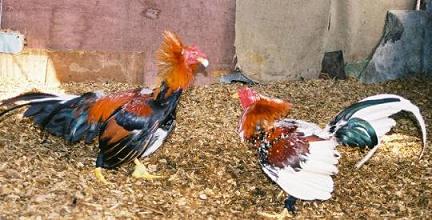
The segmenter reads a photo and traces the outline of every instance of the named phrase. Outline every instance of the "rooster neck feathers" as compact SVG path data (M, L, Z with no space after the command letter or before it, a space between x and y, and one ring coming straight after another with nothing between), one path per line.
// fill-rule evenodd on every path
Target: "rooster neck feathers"
M283 101L279 99L271 99L264 96L260 96L258 100L247 108L242 117L240 123L240 132L244 139L250 139L255 133L257 128L260 127L265 131L272 128L273 123L278 119L284 116L289 112L291 105L287 102Z
M160 48L157 52L157 57L158 61L157 65L159 69L159 73L164 81L166 82L167 86L173 90L168 93L170 93L178 89L186 89L191 83L193 79L193 71L191 67L187 64L185 59L183 55L184 51L184 46L177 36L173 33L166 31L168 32L164 32L164 39L162 44Z

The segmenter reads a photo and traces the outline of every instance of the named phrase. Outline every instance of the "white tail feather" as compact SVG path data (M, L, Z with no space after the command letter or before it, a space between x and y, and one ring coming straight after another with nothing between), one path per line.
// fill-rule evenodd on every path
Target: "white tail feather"
M301 171L297 172L284 169L279 173L279 177L276 181L281 188L290 195L303 200L313 200L317 199L322 200L326 200L330 198L334 187L333 180L329 175L312 173Z
M380 145L376 145L375 147L368 152L366 156L363 157L360 161L356 163L355 167L358 169L371 158L376 151Z
M300 163L301 168L297 171L290 167L286 167L282 169L277 168L273 169L269 167L263 166L263 171L286 192L292 196L304 200L313 200L317 199L322 200L326 200L330 198L334 187L334 184L331 176L338 172L337 166L339 155L335 148L336 144L333 140L321 141L311 142L309 148L309 154L303 158L307 161Z
M378 137L378 142L380 142L382 136L383 136L391 130L391 128L395 126L396 125L396 121L391 118L380 118L382 119L372 120L374 121L369 121L370 124L374 129Z
M50 101L60 101L58 102L63 103L73 98L69 97L51 97L53 98L48 98L38 99L27 101L19 101L14 104L16 104L20 105L23 104L36 103Z
M400 100L400 102L395 102L382 104L369 107L362 109L355 113L352 117L357 117L365 120L370 123L377 120L384 119L388 118L388 117L401 111L405 111L410 112L414 115L417 121L421 128L422 133L422 137L423 147L420 154L419 159L423 156L425 149L427 145L426 141L427 137L426 130L426 126L423 118L418 107L410 102L410 101L400 96L395 95L391 94L380 94L363 99L362 101L371 100L383 99L388 98L395 98ZM382 133L387 133L396 123L386 122L386 125L382 126L383 130L379 130L379 126L375 125L378 129L377 131L378 136L382 136ZM392 124L389 130L388 128Z
M330 164L337 164L339 159L340 159L340 154L335 149L336 144L337 143L332 140L328 140L330 141L321 141L311 142L310 145L309 149L309 153L307 156L308 160L312 161L313 160L324 162ZM331 173L332 171L328 172Z
M74 98L79 97L75 95L71 95L65 94L62 95L52 94L56 96L50 97L36 99L26 100L20 100L13 102L13 104L18 105L24 105L32 103L39 103L49 101L58 101L61 103L63 103Z
M335 175L338 171L337 167L333 164L332 163L328 163L328 161L317 161L310 159L311 160L306 163L302 163L301 166L302 170L304 171L321 174Z

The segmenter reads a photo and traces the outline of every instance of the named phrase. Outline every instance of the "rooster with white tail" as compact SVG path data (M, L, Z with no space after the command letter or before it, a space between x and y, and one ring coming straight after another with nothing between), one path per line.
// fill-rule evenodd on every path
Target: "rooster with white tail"
M423 155L426 144L426 133L425 122L418 108L408 100L396 95L384 94L368 97L342 110L323 130L316 124L294 119L284 119L291 107L290 103L282 100L261 95L249 88L240 88L239 93L241 105L244 111L241 117L239 125L239 134L241 138L253 144L258 150L259 161L264 172L289 195L285 202L284 209L282 213L276 215L264 213L259 213L267 217L283 218L295 211L295 203L297 199L306 200L325 200L330 199L334 184L331 176L338 173L337 164L340 156L336 149L337 145L372 148L364 158L356 164L357 168L361 167L372 155L380 145L381 138L397 123L389 117L401 111L412 112L421 128L423 144L420 157Z

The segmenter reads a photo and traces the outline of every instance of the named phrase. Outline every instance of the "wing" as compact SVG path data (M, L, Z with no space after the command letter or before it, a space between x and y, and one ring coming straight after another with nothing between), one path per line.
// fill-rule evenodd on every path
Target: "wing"
M111 116L120 108L129 102L136 97L140 96L145 97L150 97L153 91L145 88L139 88L133 90L116 93L103 97L99 99L95 102L90 105L84 112L86 117L82 123L87 125L88 127L85 141L88 143L92 141L95 137L99 135L100 128L108 119ZM75 130L72 128L71 132Z
M143 155L147 156L161 146L163 142L171 131L175 124L174 119L175 108L177 104L180 93L175 93L173 96L162 102L147 96L136 97L112 115L101 127L101 133L99 137L99 144L100 152L96 163L96 167L113 168Z
M329 199L333 190L333 181L331 175L338 173L337 165L340 154L335 150L336 143L333 139L329 140L325 140L318 138L309 138L312 136L306 136L300 131L307 132L317 129L316 124L310 128L301 127L301 129L296 129L299 122L303 127L308 124L295 121L284 121L285 126L279 128L291 131L294 126L296 132L282 134L273 140L269 140L267 149L263 148L260 152L261 164L264 172L285 191L289 194L297 198L304 200L316 200L314 199L324 200ZM280 133L280 129L273 130Z
M71 143L84 139L86 143L92 142L98 134L100 126L117 109L147 89L135 89L133 90L120 92L105 96L98 93L86 93L77 98L68 101L52 107L53 109L44 119L39 122L43 128L45 128L52 133L59 132L64 136L65 140Z
M109 95L103 97L99 99L89 107L88 114L88 121L91 123L107 120L113 113L115 111L120 107L131 101L134 97L142 96L146 97L151 95L151 90L145 89L137 89L128 91L116 93ZM141 91L147 92L143 96L141 93Z

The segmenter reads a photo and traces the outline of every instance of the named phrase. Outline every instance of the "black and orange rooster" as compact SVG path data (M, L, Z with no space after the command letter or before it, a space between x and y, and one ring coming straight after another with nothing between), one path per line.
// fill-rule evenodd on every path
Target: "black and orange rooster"
M338 173L337 165L340 155L336 149L337 145L374 148L356 165L357 169L370 158L379 145L381 139L396 123L390 116L401 111L407 111L413 113L421 127L423 138L423 146L422 155L426 145L426 133L425 124L417 106L413 105L410 101L396 95L383 94L369 97L349 106L342 111L327 125L325 129L321 129L318 125L304 121L284 118L291 108L291 104L280 99L266 97L249 88L241 88L238 93L243 111L239 125L239 134L242 140L252 143L258 150L259 162L264 172L289 195L285 202L285 207L282 213L275 215L259 213L267 217L282 218L288 216L289 211L294 212L296 200L326 200L330 198L334 187L332 176Z
M63 137L67 142L74 143L84 139L86 143L92 142L95 137L99 137L99 147L100 151L97 157L95 174L100 181L107 183L101 172L101 168L115 168L124 163L134 161L136 166L133 176L139 178L151 179L160 177L148 173L138 158L147 156L159 148L175 126L176 109L181 93L190 86L199 65L208 66L207 56L196 47L184 45L174 33L165 32L163 42L157 53L157 63L162 81L160 86L152 90L141 88L109 95L93 92L89 92L80 96L68 95L59 95L35 92L25 94L2 101L0 105L9 107L0 116L12 110L25 106L29 106L23 116L31 118L43 129L54 135Z

